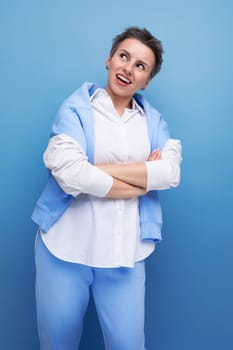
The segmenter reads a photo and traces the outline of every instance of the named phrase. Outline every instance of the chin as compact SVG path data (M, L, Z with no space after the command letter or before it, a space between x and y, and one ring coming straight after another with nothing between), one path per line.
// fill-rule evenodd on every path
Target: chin
M113 93L122 97L133 96L135 92L129 87L131 86L126 86L114 85L111 89Z

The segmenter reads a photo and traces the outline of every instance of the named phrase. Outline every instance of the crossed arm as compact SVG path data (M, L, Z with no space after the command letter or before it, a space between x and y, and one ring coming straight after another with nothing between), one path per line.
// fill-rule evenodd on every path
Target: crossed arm
M58 183L65 192L75 197L82 193L90 194L97 197L116 198L130 198L140 196L151 190L155 190L165 189L178 186L180 175L181 151L180 140L168 140L162 152L160 150L156 150L150 154L146 162L122 164L97 164L93 165L89 162L85 153L79 144L72 138L64 134L60 134L51 138L44 154L44 161L47 168L50 169L52 174Z
M139 163L117 164L97 164L96 166L113 177L113 182L112 186L110 190L105 197L110 198L129 198L146 194L147 184L147 170L146 166L144 162ZM159 149L152 152L148 158L147 161L157 160L161 159L161 152Z

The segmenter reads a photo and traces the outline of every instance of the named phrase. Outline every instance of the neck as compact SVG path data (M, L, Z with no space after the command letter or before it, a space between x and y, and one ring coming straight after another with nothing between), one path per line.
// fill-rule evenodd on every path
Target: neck
M107 92L110 97L115 108L119 115L122 116L124 112L125 108L132 108L132 98L113 95L110 93L109 92L107 88L106 90Z

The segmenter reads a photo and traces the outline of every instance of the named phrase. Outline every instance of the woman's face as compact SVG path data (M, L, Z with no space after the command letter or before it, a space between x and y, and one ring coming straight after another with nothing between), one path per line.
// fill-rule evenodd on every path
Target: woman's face
M153 51L143 43L136 39L126 39L121 43L113 56L108 58L106 62L106 66L108 69L108 77L106 90L112 99L121 97L130 100L137 90L146 88L151 78L151 73L155 63L155 57Z

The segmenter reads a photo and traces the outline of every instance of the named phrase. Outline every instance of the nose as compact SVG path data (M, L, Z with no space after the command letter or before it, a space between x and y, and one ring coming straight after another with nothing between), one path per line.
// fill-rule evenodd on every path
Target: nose
M133 64L129 62L124 66L124 73L128 75L129 76L132 74Z

